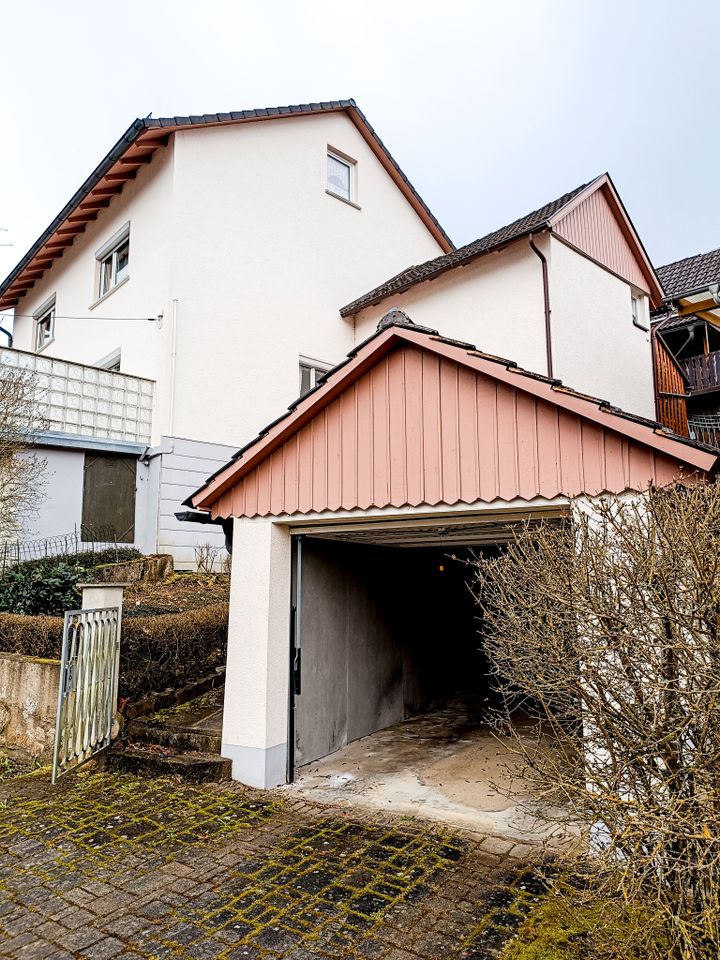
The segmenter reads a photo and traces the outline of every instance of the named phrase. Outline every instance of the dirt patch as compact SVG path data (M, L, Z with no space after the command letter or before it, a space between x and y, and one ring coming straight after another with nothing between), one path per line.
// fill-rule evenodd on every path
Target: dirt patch
M33 760L29 758L12 758L4 754L0 754L0 783L26 774L32 772L37 766Z
M177 613L229 601L229 574L202 574L190 572L173 574L164 581L157 583L135 583L125 590L123 616L128 617L149 616L168 613Z

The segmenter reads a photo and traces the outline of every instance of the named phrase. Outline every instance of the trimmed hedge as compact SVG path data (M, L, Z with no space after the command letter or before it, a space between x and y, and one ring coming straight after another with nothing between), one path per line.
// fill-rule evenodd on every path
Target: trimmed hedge
M207 674L225 662L227 643L228 603L217 603L187 611L143 617L124 618L122 628L119 693L120 697L135 700L152 692L181 686ZM50 616L28 616L10 613L0 613L0 650L35 657L59 659L61 652L63 622L61 618Z

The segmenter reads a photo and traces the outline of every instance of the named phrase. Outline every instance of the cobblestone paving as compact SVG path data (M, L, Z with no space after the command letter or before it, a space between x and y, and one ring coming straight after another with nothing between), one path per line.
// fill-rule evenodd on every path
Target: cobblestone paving
M474 841L406 819L355 816L235 785L191 786L165 780L145 780L127 775L78 773L54 789L36 776L0 788L0 956L11 958L85 958L223 960L318 960L328 958L364 957L386 960L481 960L493 956L521 920L532 890L499 888L495 879L515 866L529 848L492 838Z

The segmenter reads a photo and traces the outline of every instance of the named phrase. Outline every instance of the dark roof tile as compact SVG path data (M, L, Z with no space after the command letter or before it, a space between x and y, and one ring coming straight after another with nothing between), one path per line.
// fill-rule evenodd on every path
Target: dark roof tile
M714 282L720 282L720 248L705 253L691 256L657 268L657 273L661 281L667 297L672 299L701 290Z

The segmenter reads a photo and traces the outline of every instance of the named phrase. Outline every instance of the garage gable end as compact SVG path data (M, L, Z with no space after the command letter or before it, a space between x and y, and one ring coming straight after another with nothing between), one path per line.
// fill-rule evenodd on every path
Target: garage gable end
M710 464L716 458L689 446L687 460L676 455L684 449L678 441L665 439L665 446L637 440L644 430L652 439L654 424L625 421L617 412L599 412L599 403L479 355L464 352L474 363L456 361L458 345L406 331L355 378L336 372L335 392L324 405L320 393L332 390L333 377L320 389L315 411L296 420L296 429L278 435L278 443L267 442L264 455L254 457L252 448L222 475L192 498L194 506L212 510L213 517L246 517L309 514L340 510L503 501L646 489L649 483L664 484L697 470L699 454ZM215 497L206 495L215 486ZM579 412L586 405L588 417Z

